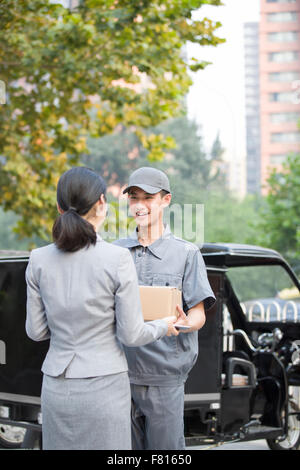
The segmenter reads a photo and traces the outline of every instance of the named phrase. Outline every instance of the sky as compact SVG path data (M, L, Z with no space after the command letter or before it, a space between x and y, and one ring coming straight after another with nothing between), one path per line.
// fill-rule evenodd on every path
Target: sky
M218 132L220 132L220 137L223 147L236 158L241 158L245 153L244 69L244 59L243 26L245 22L259 21L259 0L223 0L224 6L204 6L195 13L195 18L200 19L206 16L211 19L222 23L222 27L217 30L217 35L226 39L227 42L216 47L210 46L201 47L190 43L187 47L188 57L195 57L212 62L204 71L200 71L191 74L193 82L187 97L188 115L198 123L205 148L209 150Z

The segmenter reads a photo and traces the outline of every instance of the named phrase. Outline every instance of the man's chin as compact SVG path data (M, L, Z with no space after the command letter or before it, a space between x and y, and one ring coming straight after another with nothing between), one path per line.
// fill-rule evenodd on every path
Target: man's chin
M149 217L135 217L135 221L138 226L145 228L150 226L151 225L151 221Z

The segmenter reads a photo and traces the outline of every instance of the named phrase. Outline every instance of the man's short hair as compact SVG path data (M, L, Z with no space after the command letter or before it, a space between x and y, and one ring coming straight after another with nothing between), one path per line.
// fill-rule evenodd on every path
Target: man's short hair
M160 190L159 193L161 195L162 199L165 195L170 194L169 191L164 190ZM129 188L128 193L129 195L132 194L133 190L133 188Z

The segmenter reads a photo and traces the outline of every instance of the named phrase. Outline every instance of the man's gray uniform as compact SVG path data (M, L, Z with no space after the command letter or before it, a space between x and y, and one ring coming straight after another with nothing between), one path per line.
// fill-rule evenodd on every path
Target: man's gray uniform
M184 449L183 415L184 401L184 384L187 379L189 372L195 363L198 355L198 331L187 333L181 333L177 336L165 337L143 347L124 347L128 363L132 394L132 436L134 449ZM174 236L170 230L169 226L166 226L162 236L148 247L142 246L139 242L136 230L130 237L118 240L113 243L129 249L135 263L138 276L139 285L158 286L174 286L182 290L183 300L183 308L185 312L203 301L206 310L215 302L215 297L208 281L204 262L198 246Z

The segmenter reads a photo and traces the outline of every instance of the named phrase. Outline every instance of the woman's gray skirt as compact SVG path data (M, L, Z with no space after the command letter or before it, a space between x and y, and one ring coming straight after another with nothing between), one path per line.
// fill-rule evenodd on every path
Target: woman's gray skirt
M43 449L48 450L104 450L131 449L131 428L130 417L131 401L130 386L127 372L117 374L81 379L65 378L64 376L54 377L44 375L43 380L41 400L42 404L42 423Z

